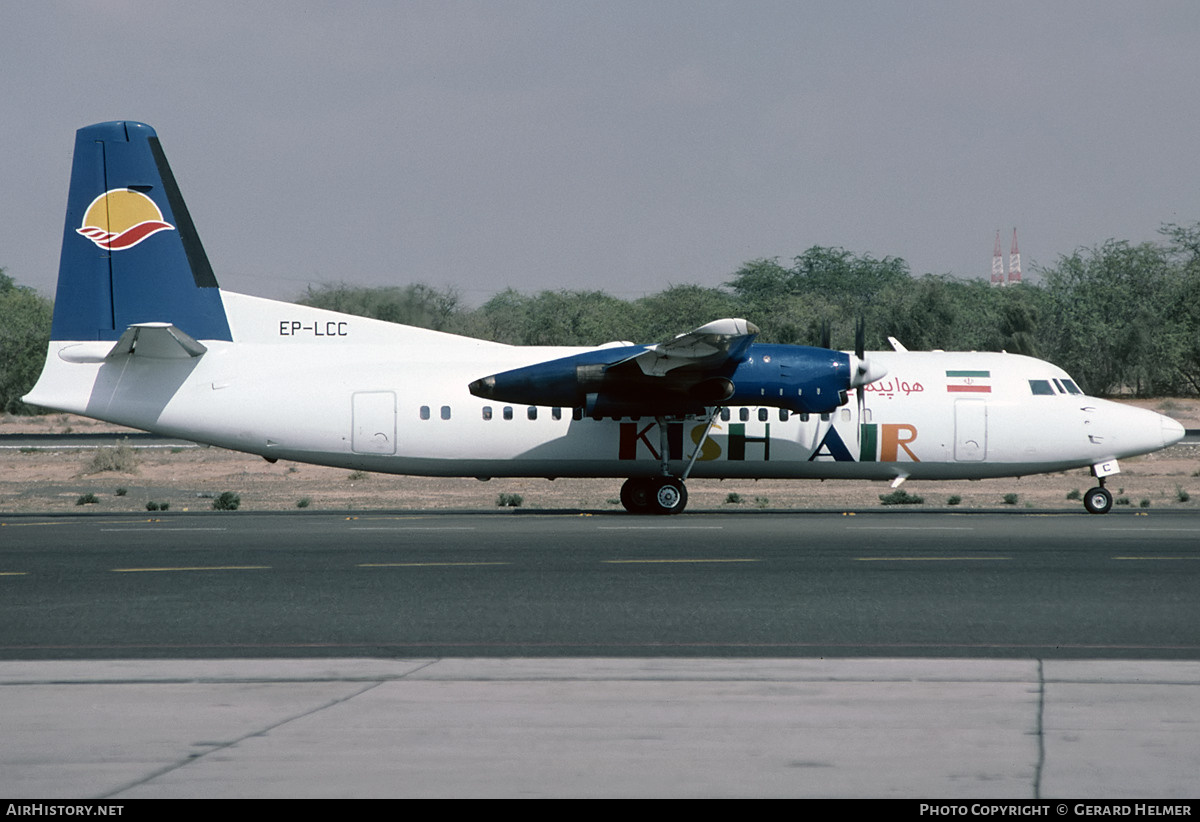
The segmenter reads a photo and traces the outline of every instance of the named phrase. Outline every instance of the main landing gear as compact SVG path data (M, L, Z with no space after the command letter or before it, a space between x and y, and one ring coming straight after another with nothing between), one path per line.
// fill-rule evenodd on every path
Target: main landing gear
M628 479L622 486L620 496L622 504L628 512L636 514L676 514L683 511L687 502L687 490L683 480L671 477L644 477Z
M660 450L661 476L629 478L621 487L620 498L623 506L631 514L679 514L686 508L688 496L685 482L691 471L711 430L716 417L720 410L719 406L712 409L702 436L697 443L685 469L679 477L671 477L669 467L669 443L666 417L656 417L660 435Z

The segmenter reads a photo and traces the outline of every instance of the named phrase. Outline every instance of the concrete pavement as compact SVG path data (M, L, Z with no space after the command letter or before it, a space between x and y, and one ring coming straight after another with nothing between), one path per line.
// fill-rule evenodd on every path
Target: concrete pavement
M895 797L951 799L1192 798L1200 793L1200 662L905 659L447 659L92 661L0 661L0 795L42 799L232 797Z

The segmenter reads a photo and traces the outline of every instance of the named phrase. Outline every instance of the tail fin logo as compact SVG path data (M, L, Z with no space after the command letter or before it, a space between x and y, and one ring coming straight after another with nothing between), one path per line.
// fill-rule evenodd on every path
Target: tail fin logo
M80 227L76 231L103 249L117 251L132 248L155 233L166 230L175 230L174 226L163 221L163 214L154 201L139 191L123 188L109 190L96 198L87 208Z

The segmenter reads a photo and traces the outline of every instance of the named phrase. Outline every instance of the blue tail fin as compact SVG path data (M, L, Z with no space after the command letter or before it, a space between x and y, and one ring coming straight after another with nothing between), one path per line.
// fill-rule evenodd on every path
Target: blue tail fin
M150 126L128 120L91 125L77 131L52 330L53 340L116 340L132 323L169 322L196 339L232 340L219 288L156 134Z

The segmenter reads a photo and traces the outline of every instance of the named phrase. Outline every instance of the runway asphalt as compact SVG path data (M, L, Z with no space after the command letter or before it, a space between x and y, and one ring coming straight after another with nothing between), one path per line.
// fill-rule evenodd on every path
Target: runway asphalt
M1195 799L1200 768L1200 516L1185 513L1087 515L875 513L692 515L660 521L621 516L370 513L272 515L212 512L144 519L103 516L0 518L0 795L119 800L141 797L678 796L834 796L1045 799Z

